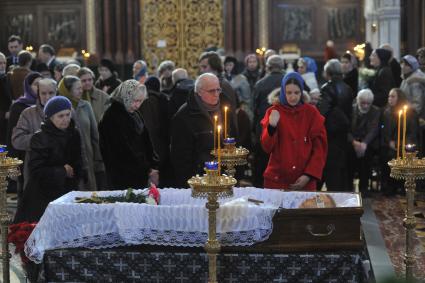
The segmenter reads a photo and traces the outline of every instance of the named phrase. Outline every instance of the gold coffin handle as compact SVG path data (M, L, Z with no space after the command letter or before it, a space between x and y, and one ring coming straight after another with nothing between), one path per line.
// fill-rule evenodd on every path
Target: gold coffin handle
M306 229L312 236L317 237L326 237L331 235L335 230L335 225L333 224L328 224L326 228L328 232L326 233L315 233L313 232L314 226L310 224L306 226Z

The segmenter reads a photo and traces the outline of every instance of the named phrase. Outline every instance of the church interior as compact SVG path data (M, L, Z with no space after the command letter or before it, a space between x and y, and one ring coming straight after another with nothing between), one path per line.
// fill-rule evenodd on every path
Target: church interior
M425 1L415 0L1 0L0 5L0 166L1 282L413 282L425 282L425 161L425 61Z

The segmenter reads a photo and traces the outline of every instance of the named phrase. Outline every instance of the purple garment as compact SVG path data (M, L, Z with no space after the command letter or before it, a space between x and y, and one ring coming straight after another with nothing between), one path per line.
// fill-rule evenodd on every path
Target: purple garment
M43 78L41 74L37 72L30 72L26 77L24 81L24 95L18 98L17 102L30 106L35 105L37 100L37 93L34 93L31 88L31 84L33 83L35 79L39 78Z

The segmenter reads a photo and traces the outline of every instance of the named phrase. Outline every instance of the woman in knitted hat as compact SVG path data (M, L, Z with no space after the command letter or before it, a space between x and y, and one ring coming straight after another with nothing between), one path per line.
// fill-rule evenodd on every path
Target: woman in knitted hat
M370 63L377 71L375 76L370 83L369 87L374 94L374 99L373 103L375 106L382 107L386 105L388 98L389 91L396 86L395 81L393 77L391 69L389 66L389 61L391 58L391 52L385 49L381 48L376 48L372 53L370 57Z
M121 84L121 80L118 78L118 74L112 61L107 59L102 59L98 68L98 71L100 75L98 79L95 84L95 87L100 89L109 94L110 94Z
M107 175L111 183L113 189L142 188L148 186L148 179L157 184L159 176L157 169L158 167L158 160L157 156L154 152L150 136L144 121L138 110L143 102L147 97L146 87L135 80L127 80L120 85L112 94L111 98L112 102L110 107L105 112L99 124L100 144L105 164Z
M304 87L304 82L300 74L293 72L286 74L282 81L279 98L274 101L272 106L267 111L261 123L263 129L261 139L262 146L266 153L270 154L268 165L264 173L264 187L267 188L291 190L316 190L316 182L322 178L322 172L325 164L327 153L327 142L326 131L324 125L324 117L318 112L317 108L309 104L303 102L302 96Z
M94 191L104 189L106 184L104 173L105 171L99 146L99 136L96 119L92 107L88 101L81 99L83 92L81 81L77 76L65 76L59 84L59 93L67 98L71 101L73 110L74 110L73 117L80 132L82 142L82 146L84 154L84 166L87 171L87 181L84 185L85 190Z
M82 170L81 147L80 136L71 117L71 103L67 98L60 96L55 96L48 101L44 108L45 120L41 126L41 130L34 134L30 142L30 153L28 162L29 174L29 181L24 191L23 204L18 210L14 220L17 222L28 221L30 222L39 221L49 203L59 197L72 190L78 190L78 186L82 176Z

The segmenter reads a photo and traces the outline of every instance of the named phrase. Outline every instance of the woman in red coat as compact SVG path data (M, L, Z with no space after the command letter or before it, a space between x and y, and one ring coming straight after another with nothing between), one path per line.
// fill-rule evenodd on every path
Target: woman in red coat
M297 73L293 72L287 74L282 81L279 98L267 111L261 123L263 128L261 140L264 151L270 154L268 165L264 173L264 187L267 188L293 190L305 190L314 191L316 188L316 181L321 179L327 153L327 140L326 131L324 125L324 118L314 106L303 102L302 98L304 85L303 78Z

